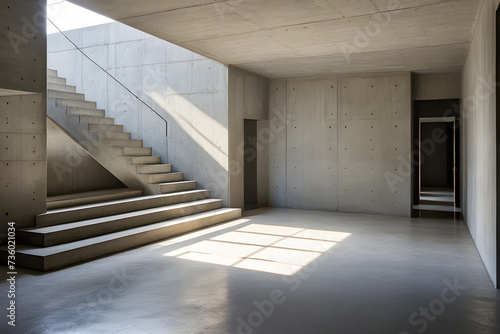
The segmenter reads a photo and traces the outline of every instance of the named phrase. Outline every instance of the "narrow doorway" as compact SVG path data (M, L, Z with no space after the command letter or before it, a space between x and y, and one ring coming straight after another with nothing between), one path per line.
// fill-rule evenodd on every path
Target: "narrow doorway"
M249 210L256 209L258 206L257 179L257 120L249 120L245 119L244 122L244 209Z
M456 157L456 121L454 117L433 117L429 118L419 118L419 131L420 143L419 158L420 162L419 173L419 205L425 205L438 211L446 211L452 208L456 208L456 182L457 178Z
M414 160L416 157L414 175L414 196L413 208L420 217L457 217L457 213L461 212L460 208L459 159L459 133L458 129L459 113L459 100L435 100L433 101L417 101L415 106L414 131L414 143L415 151Z

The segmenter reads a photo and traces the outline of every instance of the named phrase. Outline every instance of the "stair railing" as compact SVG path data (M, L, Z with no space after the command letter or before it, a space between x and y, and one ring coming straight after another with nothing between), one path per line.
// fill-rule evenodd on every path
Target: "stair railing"
M101 70L106 73L106 74L120 85L127 91L143 104L150 110L153 112L165 122L166 135L168 138L168 124L167 120L160 115L160 114L133 92L121 82L95 61L84 52L56 25L54 23L51 19L47 17L47 19L65 38L84 56L97 66Z

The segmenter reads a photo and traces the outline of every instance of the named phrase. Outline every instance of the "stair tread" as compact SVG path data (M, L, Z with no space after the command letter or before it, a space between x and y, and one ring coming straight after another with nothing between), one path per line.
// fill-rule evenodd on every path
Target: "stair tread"
M58 209L50 210L45 213L40 214L37 216L48 216L52 214L56 214L66 212L76 211L84 209L89 209L108 206L113 205L125 203L131 203L139 201L142 201L150 199L168 197L178 195L188 194L195 193L202 193L208 190L189 190L191 191L186 191L174 193L143 196L108 201L106 202L101 202L93 204L88 204L70 207Z
M151 173L147 174L148 176L163 175L170 175L179 174L183 174L183 172L158 172L156 173Z
M54 88L47 88L47 91L50 91L60 93L67 93L75 95L78 95L83 97L85 95L82 93L74 92L70 92L64 91ZM56 98L61 98L59 97L58 97ZM68 97L67 99L69 99Z
M132 194L140 192L140 190L136 190L127 188L113 188L111 189L106 189L89 191L69 194L52 196L47 197L47 202L65 201L69 200L87 198L109 195L129 193Z
M84 115L80 115L81 120L85 120L84 124L85 123L90 124L104 124L102 123L98 123L104 121L113 122L110 124L114 124L114 118L109 117L93 116ZM108 124L107 122L106 125Z
M52 88L47 88L50 89L57 90L59 88L68 88L76 91L77 86L65 84L60 84L52 82L48 82L47 85L47 87L52 86Z
M150 164L148 165L137 165L137 167L145 166L148 167L153 167L168 166L172 164Z
M176 183L179 184L188 183L197 182L193 180L185 180L183 181L178 181L166 182L158 183L158 185L168 184L172 184Z
M33 233L45 234L58 232L95 225L127 218L136 217L147 214L173 209L201 204L223 201L219 199L205 199L203 200L199 200L164 206L146 209L109 216L96 218L74 222L51 226L45 227L39 227L19 229L21 231Z
M151 155L145 155L147 156L143 155L124 155L127 157L159 157L161 156Z
M104 235L81 240L59 245L41 248L34 246L18 246L15 252L19 253L37 256L48 256L88 246L106 242L111 240L118 239L128 236L156 230L156 229L183 223L195 219L227 213L241 210L239 209L225 208L221 208L195 214L172 219L129 229L123 231L115 232Z
M97 111L101 111L105 112L105 109L94 108L78 107L66 107L69 109L74 111L82 109L85 110ZM103 117L105 116L101 116L99 117Z
M119 148L128 149L152 149L152 147L142 147L144 146L140 147L128 146L124 146Z

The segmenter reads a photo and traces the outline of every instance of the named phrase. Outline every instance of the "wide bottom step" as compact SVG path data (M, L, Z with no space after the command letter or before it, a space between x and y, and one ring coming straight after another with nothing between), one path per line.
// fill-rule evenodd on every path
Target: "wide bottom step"
M196 230L205 227L241 217L241 209L222 208L214 210L184 217L169 220L101 236L55 246L43 248L32 248L24 249L18 248L16 255L16 266L23 267L43 271L53 270L128 249Z

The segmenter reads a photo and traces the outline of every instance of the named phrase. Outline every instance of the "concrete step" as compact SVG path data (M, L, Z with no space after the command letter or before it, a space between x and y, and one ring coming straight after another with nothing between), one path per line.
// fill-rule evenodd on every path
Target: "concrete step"
M123 125L111 124L89 124L88 127L89 131L98 132L123 132Z
M50 98L63 98L77 100L84 100L84 94L69 92L55 90L49 89L47 92L47 97Z
M195 181L178 181L180 182L159 183L160 191L163 194L168 193L172 193L176 192L183 191L193 190L197 188L197 182Z
M209 190L195 190L193 191L179 192L171 194L164 194L147 196L143 196L109 201L66 208L51 210L46 213L40 214L36 216L36 227L45 227L78 221L120 214L128 212L181 203L205 199L209 198L210 194Z
M103 117L97 116L91 116L83 115L81 116L80 117L80 123L86 124L114 124L114 118Z
M59 106L76 107L80 108L97 109L97 105L96 102L88 101L74 100L70 99L56 98L56 105Z
M53 83L62 85L66 85L66 79L51 75L48 74L47 77L47 82L49 83Z
M74 115L87 116L104 117L105 115L105 111L101 109L86 108L74 107L67 107L67 115Z
M76 88L75 86L71 86L64 84L65 85L48 82L47 85L47 89L52 90L63 91L65 92L76 93Z
M447 200L440 201L438 200L426 200L420 199L419 202L419 204L424 205L434 205L445 206L449 206L453 207L454 206L454 202L451 202Z
M109 132L104 131L106 132L99 132L98 135L98 139L104 141L113 139L122 140L130 140L131 138L131 133L129 132Z
M126 156L129 162L129 164L133 165L137 165L156 164L160 164L161 162L161 157L159 156Z
M53 76L57 76L57 70L49 69L47 69L47 75Z
M150 174L146 174L143 176L147 177L148 183L151 184L163 183L172 182L182 181L183 179L183 173L179 172L175 172L177 173L166 173Z
M120 155L139 156L151 156L152 154L152 148L150 147L118 147L118 149L120 153Z
M125 250L196 230L201 228L235 219L241 217L241 209L234 209L224 208L210 211L156 223L123 231L61 245L44 248L23 248L19 245L16 250L16 266L29 268L42 271L56 270L60 268Z
M47 210L51 210L75 206L90 204L134 197L143 195L141 190L135 190L127 188L114 188L112 189L107 189L91 191L69 194L47 197Z
M141 210L110 216L40 228L25 228L16 230L16 239L19 243L43 247L47 247L76 241L104 235L154 223L161 221L180 217L217 209L222 208L222 200L214 199L206 199L195 201Z
M172 170L172 165L170 164L159 164L157 165L151 165L137 166L137 173L142 174L146 174L165 173L170 173Z
M122 148L126 147L135 148L142 148L143 142L142 140L135 140L131 139L123 140L117 139L113 139L108 141L107 140L106 144L111 147L115 147Z

